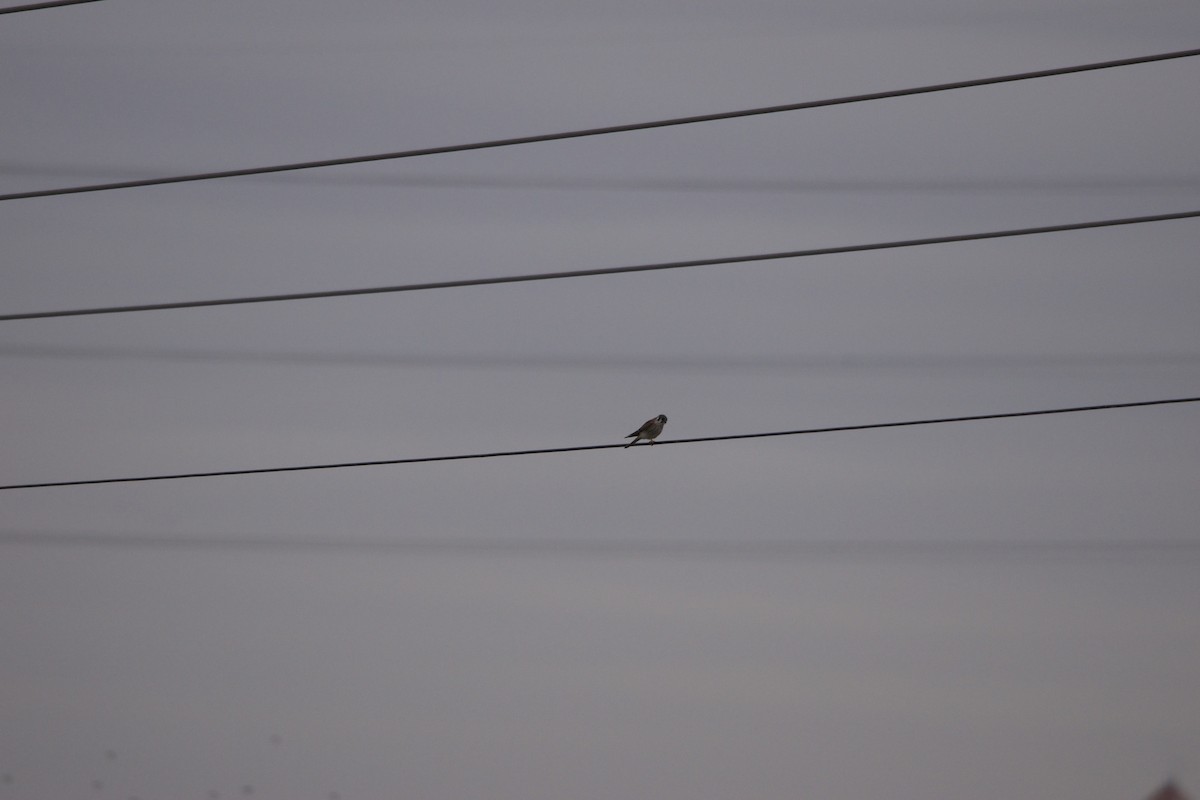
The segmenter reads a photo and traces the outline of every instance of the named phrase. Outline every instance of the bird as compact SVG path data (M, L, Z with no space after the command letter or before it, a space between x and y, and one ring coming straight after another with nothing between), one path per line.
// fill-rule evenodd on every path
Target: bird
M634 439L624 447L628 448L642 439L646 439L652 445L656 437L661 434L667 420L666 416L661 414L644 423L639 429L625 437Z

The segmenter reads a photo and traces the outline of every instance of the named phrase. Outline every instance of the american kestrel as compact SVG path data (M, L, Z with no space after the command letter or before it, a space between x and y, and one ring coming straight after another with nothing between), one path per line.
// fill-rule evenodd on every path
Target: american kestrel
M625 446L626 448L635 444L641 439L646 439L652 445L656 437L661 434L667 419L666 415L660 415L646 422L636 431L624 438L631 438L634 440Z

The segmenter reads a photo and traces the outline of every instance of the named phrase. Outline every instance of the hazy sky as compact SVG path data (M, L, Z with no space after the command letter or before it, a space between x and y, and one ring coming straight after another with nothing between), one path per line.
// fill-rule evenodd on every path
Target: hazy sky
M930 800L1139 800L1170 775L1200 794L1200 404L982 422L476 461L0 492L0 800L92 798L530 800ZM608 277L270 304L0 323L0 485L613 443L657 413L670 416L664 439L1200 396L1200 227L1187 220L1023 238ZM1063 77L635 133L296 173L0 202L0 313L350 288L760 253L1200 209L1200 59L1190 58ZM815 0L611 0L108 1L0 16L0 193L147 176L341 157L812 100L1200 47L1200 5L1190 0Z

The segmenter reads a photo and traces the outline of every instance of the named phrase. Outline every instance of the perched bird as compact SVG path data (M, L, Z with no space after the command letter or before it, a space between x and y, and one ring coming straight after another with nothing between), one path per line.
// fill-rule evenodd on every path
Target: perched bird
M626 448L635 444L641 439L645 439L653 444L656 437L661 434L668 417L664 415L658 415L658 416L646 422L636 431L624 438L631 438L634 440L626 445Z

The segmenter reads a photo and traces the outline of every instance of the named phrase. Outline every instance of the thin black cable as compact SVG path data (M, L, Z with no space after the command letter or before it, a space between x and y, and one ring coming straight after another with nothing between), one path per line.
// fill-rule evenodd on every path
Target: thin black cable
M906 539L735 539L557 538L514 537L497 539L454 536L365 538L295 536L251 534L160 534L121 532L41 531L0 531L0 545L51 547L153 548L157 549L399 553L447 555L600 557L779 558L847 560L980 559L1089 557L1121 560L1136 556L1165 556L1170 558L1200 556L1200 539L1107 538L1103 539L960 539L938 538Z
M1200 367L1200 352L988 353L868 353L760 355L691 355L664 353L544 353L392 351L363 352L307 351L263 351L236 349L0 344L0 359L32 359L41 360L207 362L240 364L311 365L375 368L579 370L726 371L905 370L995 370L1150 367L1179 369Z
M13 193L0 195L0 201L199 181L399 159L603 135L794 111L990 85L1197 56L1200 48L1138 57L976 79L789 104L568 131L417 149L387 153L171 176Z
M100 0L49 0L46 2L41 2L9 7L0 8L0 14L7 14L64 6L93 2L97 2Z
M429 172L393 174L313 171L309 172L258 176L263 183L273 182L293 186L301 185L450 190L513 190L696 193L779 194L816 193L919 193L942 194L983 193L1078 193L1142 191L1191 192L1200 187L1200 172L1179 170L1172 174L1057 176L998 176L955 178L847 178L825 179L801 177L743 178L646 176L618 177L594 175L504 175L492 173L452 174ZM0 176L66 176L109 180L151 177L155 172L144 167L124 166L104 167L80 163L14 161L0 159Z
M629 447L622 443L479 453L293 466L155 475L147 476L0 485L0 490L28 489L221 477L421 463L456 461L601 450ZM1046 409L1038 410L838 426L745 434L736 434L670 440L636 446L645 447L812 434L978 421L1163 405L1200 402L1198 397L1191 397Z
M150 304L86 308L0 315L0 322L8 321L49 318L276 302L466 287L680 269L750 262L797 258L887 249L892 249L1129 225L1200 217L1200 209L1182 212L1005 230L779 252L613 267L431 282L353 289L239 297Z

